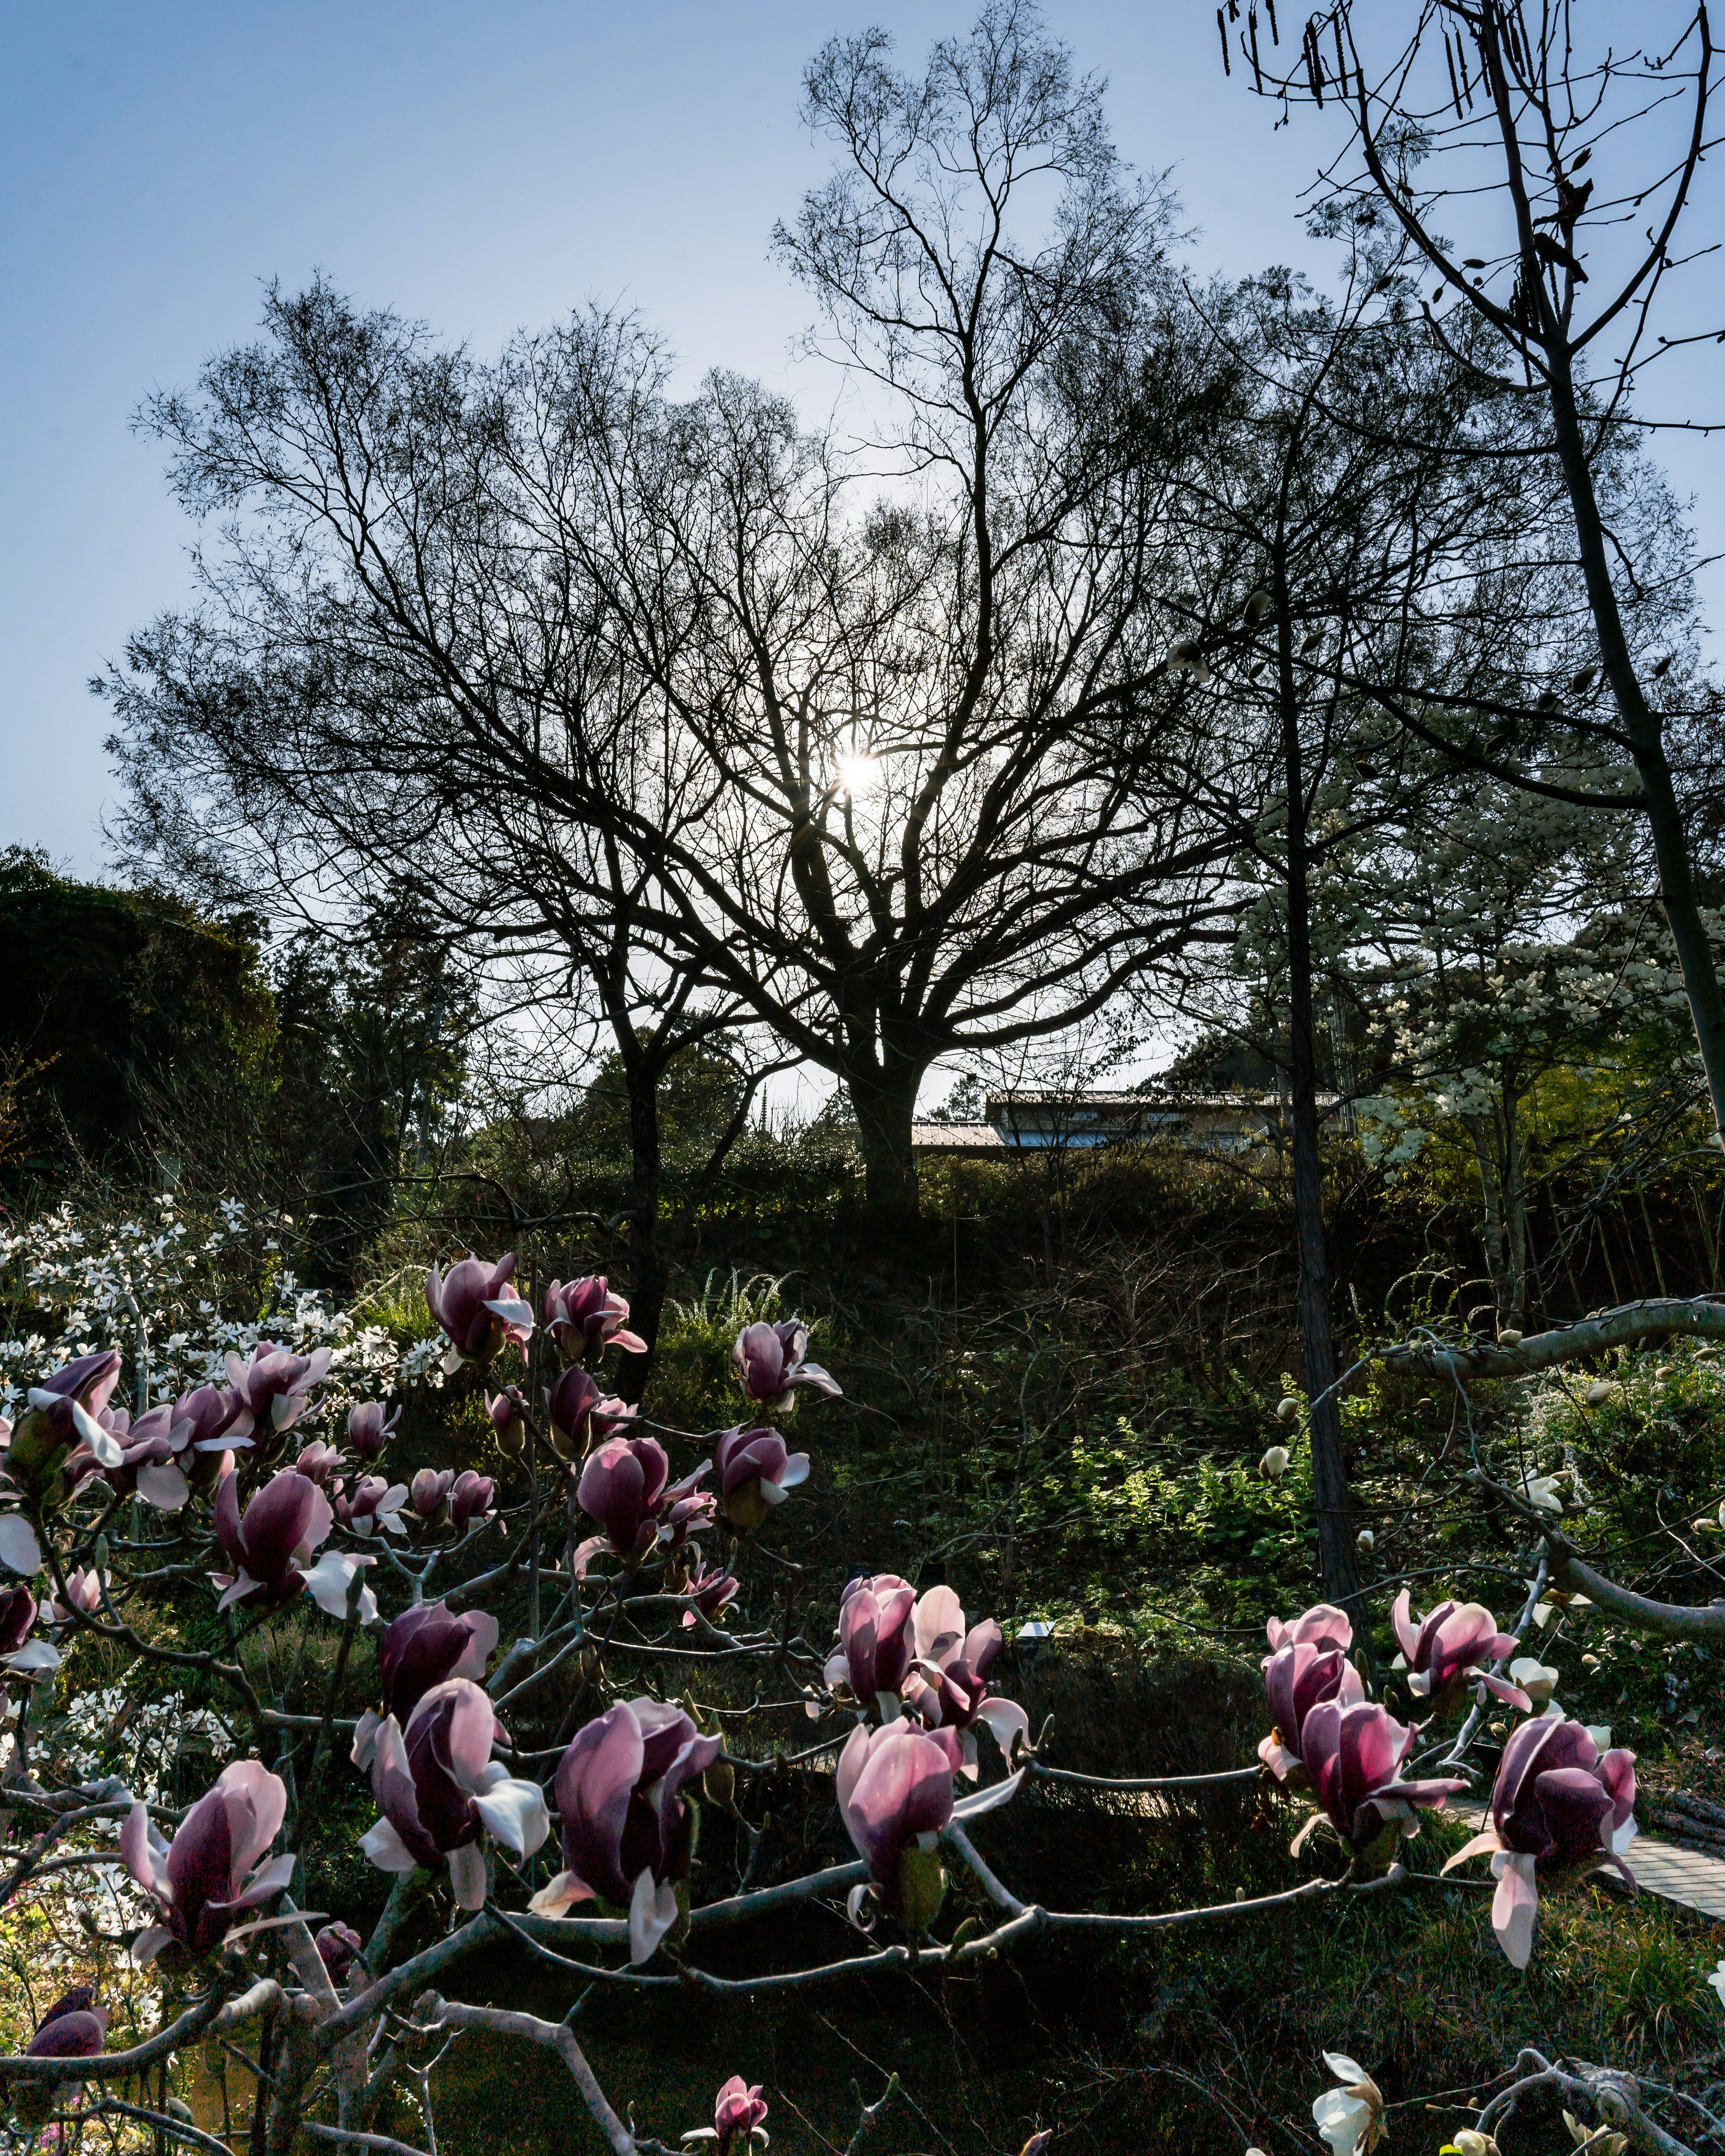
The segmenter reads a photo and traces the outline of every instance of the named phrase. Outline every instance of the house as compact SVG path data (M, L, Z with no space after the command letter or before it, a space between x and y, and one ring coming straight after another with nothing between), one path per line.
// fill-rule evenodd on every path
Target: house
M1013 1152L1096 1146L1158 1138L1204 1152L1235 1152L1286 1142L1287 1101L1275 1093L1227 1092L1177 1098L1138 1093L1024 1089L988 1092L986 1122L919 1125L913 1127L913 1152L917 1158L999 1158ZM1320 1108L1335 1106L1336 1096L1320 1096Z

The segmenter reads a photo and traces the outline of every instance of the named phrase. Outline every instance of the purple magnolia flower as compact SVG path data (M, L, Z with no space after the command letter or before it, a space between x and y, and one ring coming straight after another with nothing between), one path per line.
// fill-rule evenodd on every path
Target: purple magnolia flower
M343 1487L339 1471L347 1465L343 1454L326 1442L316 1441L303 1449L293 1464L294 1471L332 1493Z
M388 1483L381 1476L360 1478L350 1495L336 1494L334 1502L335 1517L344 1528L367 1537L380 1527L398 1537L406 1535L407 1527L400 1512L409 1494L407 1485Z
M1352 1646L1352 1622L1345 1612L1331 1605L1317 1605L1291 1621L1272 1617L1266 1622L1266 1633L1272 1654L1288 1645L1311 1643L1325 1650L1333 1650L1346 1654Z
M450 1343L444 1362L451 1373L467 1359L490 1362L509 1341L525 1348L533 1329L533 1314L512 1284L516 1265L514 1254L507 1254L492 1268L472 1255L452 1265L444 1276L434 1268L427 1276L426 1294L429 1312Z
M824 1396L839 1396L841 1389L824 1369L805 1360L809 1331L803 1322L795 1318L773 1323L760 1322L744 1328L734 1345L732 1358L741 1387L750 1400L769 1409L784 1410L793 1404L796 1389L803 1386Z
M495 1481L468 1469L456 1476L449 1493L449 1513L452 1525L457 1532L464 1532L475 1521L483 1522L492 1516L495 1505L496 1486Z
M740 1533L752 1531L788 1496L789 1491L807 1479L810 1464L806 1453L789 1453L780 1434L767 1427L747 1429L739 1426L722 1432L716 1440L712 1463L719 1479L718 1497L732 1527Z
M598 1897L628 1911L631 1961L646 1962L678 1917L677 1885L689 1878L696 1816L683 1792L720 1756L723 1739L702 1736L687 1713L649 1699L618 1703L577 1732L559 1763L555 1779L564 1868L529 1904L537 1912L560 1916L577 1902Z
M241 1410L241 1401L231 1388L204 1385L181 1395L172 1405L173 1430L189 1425L177 1462L194 1491L206 1494L233 1466L234 1450L252 1448L252 1438L234 1434Z
M118 1450L118 1459L104 1463L89 1442L80 1445L65 1460L64 1471L74 1489L91 1477L101 1476L121 1495L139 1494L159 1511L172 1512L182 1509L190 1496L190 1486L182 1466L192 1426L187 1420L174 1421L175 1409L166 1403L132 1420L126 1409L109 1407L95 1419Z
M901 1688L908 1711L929 1727L956 1728L960 1733L963 1754L962 1773L974 1781L978 1772L974 1729L978 1722L989 1728L1009 1763L1018 1740L1029 1741L1029 1717L1021 1705L990 1693L985 1675L1004 1644L999 1625L991 1618L966 1630L965 1614L953 1590L943 1585L930 1589L915 1602L911 1614L913 1660Z
M162 1841L141 1802L135 1803L121 1830L121 1851L129 1872L157 1903L161 1920L141 1934L131 1949L134 1962L146 1964L172 1940L195 1956L207 1954L220 1943L243 1911L262 1905L289 1886L296 1859L289 1853L260 1863L284 1821L287 1795L284 1783L257 1761L233 1763L185 1815L169 1845Z
M895 1574L854 1578L843 1591L839 1619L839 1647L829 1658L823 1675L829 1690L845 1689L865 1709L888 1721L898 1712L898 1691L909 1670L914 1650L912 1621L916 1595L911 1585Z
M313 1943L334 1985L339 1989L347 1983L355 1956L361 1951L363 1943L358 1932L339 1920L322 1926L315 1934Z
M694 1606L685 1611L681 1623L686 1629L695 1626L697 1610L711 1621L718 1619L738 1593L738 1581L727 1573L706 1570L703 1561L697 1559L680 1589Z
M486 1396L486 1411L500 1449L509 1457L519 1459L525 1454L527 1434L522 1402L519 1392L511 1386L495 1397Z
M75 1446L87 1446L96 1465L105 1469L121 1465L121 1446L99 1419L107 1408L119 1376L121 1358L117 1349L75 1358L27 1394L27 1409L10 1433L6 1455L7 1475L18 1487L39 1496L49 1489ZM39 1552L34 1563L13 1568L33 1572L39 1565ZM0 1558L10 1564L13 1558L0 1547Z
M625 1327L629 1314L629 1303L610 1291L604 1276L585 1276L567 1283L552 1281L543 1301L545 1320L562 1360L567 1364L597 1358L607 1347L614 1345L625 1352L645 1353L648 1343Z
M1327 1700L1348 1707L1364 1699L1364 1686L1359 1675L1342 1650L1307 1639L1282 1646L1261 1664L1273 1722L1272 1732L1258 1746L1259 1758L1281 1781L1307 1784L1301 1747L1301 1732L1311 1708Z
M454 1481L454 1471L426 1468L415 1472L410 1487L409 1501L415 1513L423 1520L429 1522L434 1519L443 1507Z
M367 1712L357 1725L351 1756L356 1766L369 1767L374 1753L376 1734L387 1717L405 1727L422 1698L435 1686L455 1678L480 1681L499 1638L499 1620L489 1613L475 1611L452 1614L442 1601L411 1607L391 1622L378 1638L378 1661L382 1686L382 1710Z
M1393 1823L1407 1833L1418 1831L1413 1815L1420 1808L1441 1809L1450 1795L1465 1789L1466 1783L1453 1779L1404 1783L1396 1778L1415 1740L1416 1732L1396 1722L1381 1705L1360 1700L1345 1706L1335 1697L1312 1707L1306 1713L1301 1734L1301 1758L1321 1809L1295 1838L1296 1851L1321 1816L1327 1815L1340 1838L1355 1851L1366 1849Z
M307 1357L300 1357L265 1339L255 1344L249 1364L232 1350L226 1356L227 1374L239 1401L239 1409L227 1438L230 1445L243 1437L258 1437L266 1443L290 1429L311 1404L310 1394L326 1377L333 1354L328 1347L318 1348Z
M28 1588L21 1584L11 1589L0 1591L0 1667L33 1681L53 1675L61 1665L59 1650L46 1640L28 1639L39 1614L37 1601Z
M471 1912L484 1907L488 1876L480 1837L482 1829L520 1857L538 1850L550 1831L543 1795L536 1784L510 1777L503 1765L490 1758L498 1730L490 1701L475 1682L457 1677L435 1686L421 1697L404 1730L391 1714L377 1730L372 1765L372 1793L384 1815L361 1840L360 1847L379 1870L398 1874L447 1861L457 1907Z
M716 2143L715 2156L735 2156L735 2152L757 2138L764 2146L768 2138L763 2125L769 2108L762 2098L760 2085L748 2086L739 2074L730 2078L719 2090L715 2102L713 2127L690 2130L680 2138L685 2144L708 2141Z
M906 1899L904 1859L914 1850L932 1851L940 1830L950 1822L954 1810L953 1776L963 1760L957 1732L943 1727L929 1732L901 1718L873 1731L860 1724L853 1731L839 1758L836 1772L836 1799L846 1830L868 1869L871 1890L888 1907L902 1907ZM858 1887L850 1898L854 1917L868 1888ZM913 1908L921 1907L924 1897L912 1894ZM924 1929L932 1911L914 1927Z
M95 2006L94 1986L85 1984L76 1985L47 2010L39 2023L26 2051L25 2056L88 2057L100 2056L104 2051L110 2009Z
M1500 1632L1494 1615L1482 1605L1445 1601L1436 1607L1417 1627L1411 1620L1409 1592L1404 1588L1393 1607L1392 1621L1409 1675L1409 1689L1415 1697L1430 1697L1435 1706L1453 1704L1466 1686L1471 1685L1481 1705L1488 1694L1525 1712L1532 1708L1531 1698L1512 1682L1491 1674L1487 1666L1512 1656L1519 1639Z
M399 1405L386 1420L383 1404L373 1402L357 1404L350 1410L347 1424L347 1436L349 1445L360 1458L372 1460L381 1455L403 1412Z
M104 1575L93 1567L78 1568L65 1577L64 1602L57 1596L49 1599L44 1612L44 1620L55 1626L69 1622L74 1612L90 1615L101 1609Z
M1569 1720L1541 1719L1520 1723L1505 1747L1492 1795L1491 1824L1445 1863L1445 1873L1477 1851L1492 1851L1491 1869L1498 1881L1492 1905L1493 1932L1511 1964L1523 1969L1530 1958L1538 1898L1537 1877L1608 1865L1635 1884L1623 1855L1636 1835L1635 1754L1620 1748L1601 1753L1585 1727Z
M637 1409L618 1398L604 1396L590 1374L576 1364L565 1370L547 1393L547 1411L553 1449L566 1460L572 1459L634 1415Z
M648 1550L661 1543L669 1550L678 1551L711 1522L715 1500L696 1487L709 1465L706 1462L675 1486L666 1483L670 1463L662 1446L651 1438L614 1438L601 1445L586 1460L578 1486L578 1502L604 1532L579 1544L574 1554L576 1578L582 1578L593 1557L607 1548L631 1564L638 1563Z
M284 1468L251 1497L241 1517L235 1475L225 1476L218 1487L213 1509L213 1527L236 1572L211 1576L223 1591L218 1610L249 1599L268 1606L288 1602L307 1592L328 1614L344 1617L349 1584L356 1571L377 1560L327 1551L314 1562L313 1555L330 1533L335 1515L322 1490L290 1468ZM367 1587L359 1603L361 1622L377 1621L376 1599Z

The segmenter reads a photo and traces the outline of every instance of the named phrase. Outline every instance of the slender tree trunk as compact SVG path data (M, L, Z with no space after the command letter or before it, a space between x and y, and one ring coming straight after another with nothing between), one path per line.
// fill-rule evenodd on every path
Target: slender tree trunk
M669 1284L669 1257L661 1224L662 1158L658 1096L663 1068L657 1059L625 1053L624 1061L629 1092L632 1176L625 1208L629 1224L629 1327L647 1342L647 1353L624 1355L619 1366L619 1396L634 1404L639 1403L649 1373Z
M1472 1144L1481 1187L1483 1251L1492 1291L1493 1306L1500 1328L1512 1322L1514 1289L1508 1229L1505 1213L1503 1183L1495 1130L1484 1115L1466 1113L1461 1119Z
M1343 1458L1324 1224L1310 934L1310 892L1302 762L1291 669L1291 635L1285 589L1279 593L1283 762L1287 814L1287 936L1291 1047L1290 1127L1303 1379L1307 1399L1320 1562L1326 1594L1345 1607L1360 1594L1353 1523Z
M1609 571L1603 526L1566 353L1559 349L1551 357L1550 401L1560 465L1572 506L1579 552L1604 669L1640 776L1660 882L1660 896L1675 945L1707 1085L1717 1131L1725 1135L1725 1001L1695 887L1689 847L1665 748L1661 721L1648 705L1635 672Z

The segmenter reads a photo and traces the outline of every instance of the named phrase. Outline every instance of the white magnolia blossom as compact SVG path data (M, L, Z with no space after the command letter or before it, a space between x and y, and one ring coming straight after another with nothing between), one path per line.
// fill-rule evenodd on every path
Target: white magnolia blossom
M1377 2085L1358 2064L1346 2055L1327 2051L1323 2054L1326 2066L1343 2086L1326 2091L1313 2102L1312 2112L1320 2136L1329 2143L1334 2156L1363 2156L1386 2137L1384 2099Z

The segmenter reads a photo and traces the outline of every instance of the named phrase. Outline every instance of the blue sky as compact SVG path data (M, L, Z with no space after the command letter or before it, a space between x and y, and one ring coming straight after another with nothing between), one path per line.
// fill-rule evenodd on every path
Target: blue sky
M796 121L800 65L825 35L880 22L914 62L932 37L965 28L968 8L845 0L614 6L498 0L481 7L417 0L39 7L13 0L0 13L0 170L8 213L0 237L0 742L7 757L0 840L38 844L85 874L104 869L98 819L113 783L100 747L105 716L84 685L135 626L184 594L189 527L166 501L157 448L130 434L127 415L151 388L188 382L205 355L252 331L261 280L297 285L319 267L365 303L388 302L483 350L589 297L628 297L667 331L692 374L717 362L766 377L824 408L834 385L822 363L788 358L808 305L767 259L768 232L829 162ZM1294 202L1329 133L1307 123L1271 135L1271 113L1220 75L1213 6L1194 0L1052 0L1047 18L1085 65L1111 78L1110 116L1122 151L1142 168L1173 167L1197 237L1194 264L1235 272L1307 258ZM1725 448L1686 441L1674 464L1711 535ZM1690 363L1697 396L1718 391L1718 368L1706 354Z

